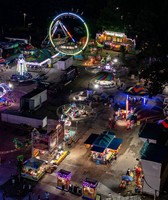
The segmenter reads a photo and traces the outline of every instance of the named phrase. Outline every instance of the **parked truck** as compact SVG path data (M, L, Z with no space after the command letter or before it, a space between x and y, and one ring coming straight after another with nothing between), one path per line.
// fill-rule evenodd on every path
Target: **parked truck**
M47 100L47 90L45 89L39 89L39 88L34 90L29 93L28 93L21 97L20 102L20 109L23 111L32 111L36 110L42 106L43 105L41 104Z

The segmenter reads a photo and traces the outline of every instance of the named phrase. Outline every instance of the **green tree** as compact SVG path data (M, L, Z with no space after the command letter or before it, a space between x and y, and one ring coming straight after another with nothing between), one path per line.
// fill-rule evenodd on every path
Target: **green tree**
M121 45L120 49L121 53L121 60L123 63L124 65L125 63L126 59L125 61L126 50L125 46Z
M120 5L118 1L114 0L115 1L108 1L105 7L101 10L100 15L100 16L97 21L97 27L101 29L102 30L108 30L119 31L123 31L124 27L123 25L121 9Z

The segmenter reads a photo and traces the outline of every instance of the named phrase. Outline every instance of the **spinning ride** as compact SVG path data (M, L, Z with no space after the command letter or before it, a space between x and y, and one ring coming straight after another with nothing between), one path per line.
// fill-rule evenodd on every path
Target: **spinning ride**
M84 50L88 43L89 39L89 31L87 26L84 20L78 15L74 13L69 12L65 12L58 15L57 15L51 23L49 29L49 39L51 43L55 50L62 54L71 55L75 55L79 54Z
M103 72L99 72L101 73L98 73L92 81L92 85L93 84L95 88L99 88L100 87L105 89L110 88L115 88L116 86L116 81L113 73Z
M77 105L76 103L71 103L73 104L64 105L62 109L62 111L63 115L69 117L73 120L76 118L79 118L85 115L87 115L87 112L84 105L80 104Z

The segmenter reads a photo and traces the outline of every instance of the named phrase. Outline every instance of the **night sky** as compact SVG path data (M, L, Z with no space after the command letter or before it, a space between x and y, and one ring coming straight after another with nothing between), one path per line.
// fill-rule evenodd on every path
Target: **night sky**
M16 26L22 23L23 21L23 13L26 13L27 23L31 23L38 24L40 19L40 24L45 24L52 19L55 15L64 11L71 11L72 7L76 12L78 8L79 9L78 13L84 12L84 17L89 20L98 18L103 8L106 7L109 2L111 2L115 5L120 7L124 13L124 14L128 14L129 11L135 15L145 6L148 6L157 7L157 2L160 2L157 0L154 1L150 0L146 1L144 0L135 0L137 1L129 0L74 0L20 0L5 0L1 2L0 23L2 25L11 25ZM3 12L2 10L3 7Z
M31 29L28 34L35 34L39 37L44 38L47 32L49 25L54 17L58 14L67 11L71 11L79 13L79 14L83 12L83 17L88 25L92 36L100 29L102 29L103 22L106 26L110 24L115 27L117 26L122 27L128 36L134 38L137 34L143 41L150 41L160 43L164 45L168 42L168 33L167 29L168 21L168 17L167 13L168 9L168 0L154 0L156 1L150 0L101 0L4 0L1 2L0 23L0 35L4 34L13 33L18 33L14 28L19 27L23 28L24 20L23 13L26 13L26 25L31 24ZM121 22L121 16L123 16L123 20ZM120 8L116 11L115 8ZM24 37L24 32L22 32L22 33Z

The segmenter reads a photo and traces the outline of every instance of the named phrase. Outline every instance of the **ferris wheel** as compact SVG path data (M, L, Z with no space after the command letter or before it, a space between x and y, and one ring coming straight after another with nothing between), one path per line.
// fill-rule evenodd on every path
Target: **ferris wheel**
M89 31L87 26L84 20L78 15L74 13L70 12L66 12L58 15L57 15L51 23L49 29L49 34L48 32L50 42L56 51L62 54L71 55L76 55L81 53L86 47L88 43L89 39Z

